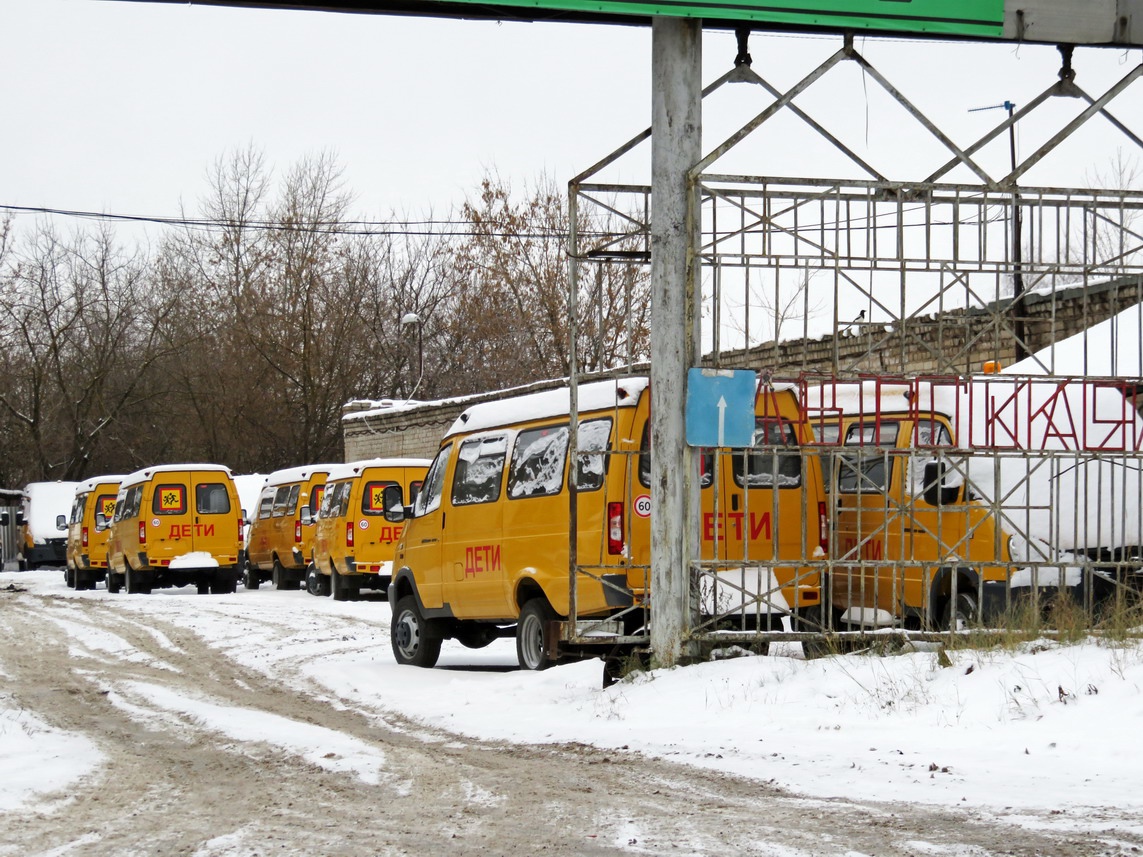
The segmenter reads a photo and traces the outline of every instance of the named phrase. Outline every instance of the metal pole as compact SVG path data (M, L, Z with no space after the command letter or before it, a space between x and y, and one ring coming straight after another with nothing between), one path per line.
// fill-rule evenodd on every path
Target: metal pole
M651 297L652 301L651 402L652 485L651 490L651 646L659 665L672 666L694 654L693 645L684 641L689 628L691 563L697 556L699 494L692 452L685 444L684 408L687 370L699 361L697 272L698 222L697 190L687 175L701 157L701 21L654 17L652 24L652 152Z
M1009 136L1012 190L1012 241L1011 254L1013 266L1013 288L1014 298L1010 308L1014 341L1014 361L1018 362L1029 356L1024 344L1025 334L1022 297L1024 290L1022 263L1022 219L1019 193L1017 187L1017 163L1014 112L1016 104L1007 100L1001 104L978 108L972 108L967 112L976 112L1001 108L1006 110L1009 118L1007 123ZM974 147L969 149L969 153L974 152Z
M1011 309L1013 322L1014 352L1015 361L1018 362L1029 356L1024 344L1025 336L1022 296L1024 289L1022 266L1022 219L1019 194L1016 189L1016 179L1013 179L1013 277L1014 299ZM1015 104L1006 100L1004 104L1009 116L1010 155L1012 172L1015 176L1017 163L1016 158L1015 125L1012 121Z

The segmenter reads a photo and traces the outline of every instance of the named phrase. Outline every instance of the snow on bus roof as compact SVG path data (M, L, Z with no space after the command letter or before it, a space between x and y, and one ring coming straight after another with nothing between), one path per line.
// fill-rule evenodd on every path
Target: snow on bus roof
M414 467L427 468L432 463L430 459L410 458L375 458L339 464L332 466L326 478L327 483L356 476L369 468L403 468Z
M474 405L464 411L445 434L446 438L454 435L515 424L519 422L568 416L570 412L570 386L553 389ZM578 409L580 413L623 407L634 407L650 382L644 377L630 377L617 380L611 379L580 385L578 389Z
M341 466L340 464L328 463L322 463L281 469L270 473L265 479L264 486L269 487L278 486L295 482L308 480L316 474L326 475L334 468Z
M120 484L124 479L125 475L105 475L93 477L78 484L75 491L76 495L89 493L102 484Z
M123 478L121 487L129 486L146 481L156 474L171 472L199 471L222 472L232 476L230 469L224 465L201 463L188 463L184 464L177 464L157 465L141 469Z

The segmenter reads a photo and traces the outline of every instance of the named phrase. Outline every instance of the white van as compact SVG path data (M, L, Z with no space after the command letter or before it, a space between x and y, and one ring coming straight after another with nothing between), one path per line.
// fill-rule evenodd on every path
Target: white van
M20 546L17 557L19 570L32 570L44 567L66 568L66 551L69 518L78 483L69 481L31 482L24 488L22 510L17 519L17 523L20 527Z

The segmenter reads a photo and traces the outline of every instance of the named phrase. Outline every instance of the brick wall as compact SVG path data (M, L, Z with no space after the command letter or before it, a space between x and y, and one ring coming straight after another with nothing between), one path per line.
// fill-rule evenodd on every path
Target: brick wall
M510 389L411 406L404 405L356 418L352 415L372 408L365 403L353 402L343 409L343 434L346 461L376 457L404 457L433 458L439 448L441 439L460 414L471 405L563 386L567 383L562 378Z
M853 325L832 336L764 344L742 351L723 353L719 365L729 368L767 369L787 378L805 373L845 376L852 373L963 374L979 372L987 361L997 361L1007 366L1015 362L1015 345L1010 320L987 308L949 311L936 316L916 317L890 331L882 323ZM1137 278L1094 286L1026 296L1022 315L1028 351L1033 352L1078 333L1143 300L1143 286Z

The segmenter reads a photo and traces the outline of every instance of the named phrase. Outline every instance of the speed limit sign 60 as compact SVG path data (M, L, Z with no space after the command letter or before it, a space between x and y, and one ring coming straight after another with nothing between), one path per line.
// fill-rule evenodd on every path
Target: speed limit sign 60
M651 500L649 494L644 494L636 497L633 502L633 508L634 512L637 516L645 518L650 516L651 512Z

